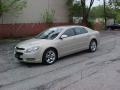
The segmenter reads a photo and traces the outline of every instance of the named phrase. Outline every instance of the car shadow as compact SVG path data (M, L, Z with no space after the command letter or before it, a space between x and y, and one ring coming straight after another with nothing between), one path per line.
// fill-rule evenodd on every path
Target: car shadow
M40 63L29 63L21 62L19 63L22 67L23 66L30 68L33 67L37 67L42 66L40 67L45 66L44 64Z
M65 56L58 59L60 60L57 61L60 61L64 59L68 59L72 57L72 58L77 56L82 55L90 52L87 50L82 50L84 51L79 51L79 52L68 55Z

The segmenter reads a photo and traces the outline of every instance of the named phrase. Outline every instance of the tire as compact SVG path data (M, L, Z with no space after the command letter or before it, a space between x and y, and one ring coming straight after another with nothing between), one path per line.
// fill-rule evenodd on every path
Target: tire
M109 31L111 31L113 29L110 27L106 29Z
M91 40L89 47L89 51L91 52L95 52L97 49L97 44L96 40Z
M42 62L43 64L50 65L56 62L57 58L57 54L55 50L53 49L48 49L44 52L43 56L42 60L43 58Z
M109 27L108 30L111 31L113 29Z

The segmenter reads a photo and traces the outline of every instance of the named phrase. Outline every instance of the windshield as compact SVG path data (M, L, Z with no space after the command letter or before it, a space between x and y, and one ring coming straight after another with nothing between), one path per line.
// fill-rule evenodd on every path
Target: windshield
M41 39L51 39L51 40L55 38L59 35L62 30L63 29L58 28L60 29L56 28L53 28L49 29L41 33L34 38Z

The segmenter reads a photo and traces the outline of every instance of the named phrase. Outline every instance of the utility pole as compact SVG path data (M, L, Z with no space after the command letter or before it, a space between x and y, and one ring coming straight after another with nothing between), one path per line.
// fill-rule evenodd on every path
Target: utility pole
M106 23L107 24L106 12L106 0L103 0L104 4L104 14L105 26L105 31L106 29L106 25L107 27Z

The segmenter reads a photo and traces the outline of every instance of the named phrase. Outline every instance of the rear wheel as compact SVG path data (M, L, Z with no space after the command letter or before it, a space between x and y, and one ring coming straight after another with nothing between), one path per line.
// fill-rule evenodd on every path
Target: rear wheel
M93 40L90 42L89 49L90 52L95 52L97 48L97 42L94 40Z
M44 53L43 56L43 60L41 61L45 64L50 65L56 62L57 58L57 52L56 54L55 50L51 49L47 49Z
M110 27L107 29L110 31L113 29Z

